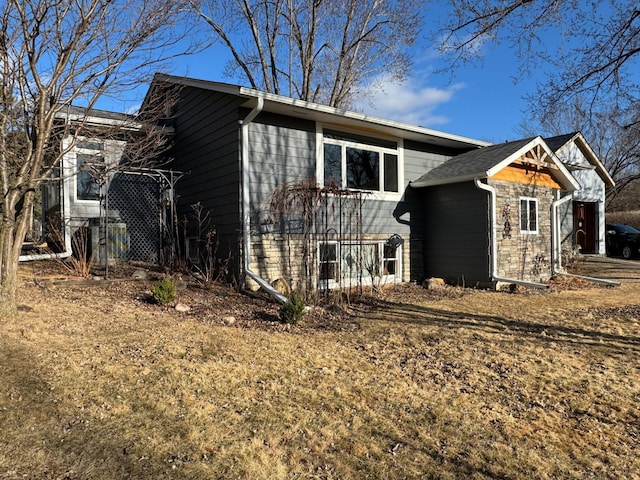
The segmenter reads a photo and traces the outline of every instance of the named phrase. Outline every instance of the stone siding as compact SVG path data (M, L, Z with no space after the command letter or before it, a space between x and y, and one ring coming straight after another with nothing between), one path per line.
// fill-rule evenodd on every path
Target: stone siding
M547 282L552 275L551 264L552 233L551 228L551 205L553 201L555 189L542 187L532 184L522 184L491 180L490 185L496 189L496 212L497 272L500 277L525 281L538 282ZM537 210L538 218L537 233L524 233L520 231L520 197L537 198Z
M301 234L284 235L280 234L263 234L252 236L251 240L252 244L250 261L252 270L270 283L281 278L286 280L294 290L303 290L305 286L305 270L311 271L313 287L317 288L318 270L317 246L324 238L318 237L314 239L309 247L310 251L305 261L304 254L304 240ZM415 243L406 237L401 248L399 281L410 281L410 267L411 245ZM391 234L371 234L363 236L362 243L383 242L387 240ZM249 286L257 287L257 283Z

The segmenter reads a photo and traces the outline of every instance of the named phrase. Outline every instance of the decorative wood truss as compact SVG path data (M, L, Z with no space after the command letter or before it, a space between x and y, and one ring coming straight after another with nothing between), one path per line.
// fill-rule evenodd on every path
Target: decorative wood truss
M515 161L492 176L491 179L513 182L530 185L534 184L538 186L563 189L562 184L555 178L559 169L547 152L541 145L536 145Z

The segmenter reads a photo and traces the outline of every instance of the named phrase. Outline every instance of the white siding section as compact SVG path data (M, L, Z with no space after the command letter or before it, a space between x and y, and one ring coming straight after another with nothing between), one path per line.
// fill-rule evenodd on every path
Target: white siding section
M606 255L605 238L605 183L597 173L594 165L591 164L575 143L571 143L557 153L562 162L569 168L572 174L581 186L581 189L573 193L573 199L576 201L593 202L597 203L596 212L597 231L596 235L597 241L597 254ZM566 219L572 223L568 227L572 229L573 217ZM562 231L566 230L567 226L563 221Z

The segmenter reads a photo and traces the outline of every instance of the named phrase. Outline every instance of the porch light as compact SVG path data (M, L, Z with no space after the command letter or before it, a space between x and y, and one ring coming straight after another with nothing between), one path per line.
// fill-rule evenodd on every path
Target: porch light
M385 245L389 246L395 250L396 249L401 245L404 243L404 239L399 235L397 234L393 234L387 240Z

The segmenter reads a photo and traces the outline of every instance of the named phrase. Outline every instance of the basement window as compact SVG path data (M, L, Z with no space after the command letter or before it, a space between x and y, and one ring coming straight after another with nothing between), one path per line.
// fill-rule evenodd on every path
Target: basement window
M379 285L396 282L401 279L401 247L393 248L381 241L357 242L318 242L319 278L319 289L328 289L340 287L350 288L360 285L370 285L374 283Z
M520 232L523 233L534 234L538 233L538 199L526 197L520 197Z
M324 242L319 244L319 279L321 284L326 288L338 282L338 243L334 242Z

